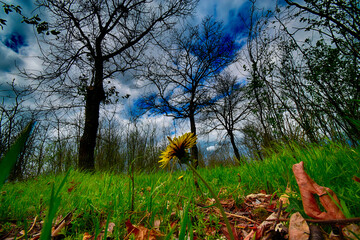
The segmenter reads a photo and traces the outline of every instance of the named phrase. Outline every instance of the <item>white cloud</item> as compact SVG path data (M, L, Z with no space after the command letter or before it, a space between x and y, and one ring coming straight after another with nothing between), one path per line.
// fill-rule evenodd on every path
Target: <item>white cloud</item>
M209 152L211 152L217 150L219 147L216 143L215 145L210 146L205 149Z
M4 39L5 35L11 33L15 29L19 31L25 32L27 45L20 48L18 53L16 53L4 45L0 43L0 53L2 57L2 61L0 61L0 68L3 69L15 70L14 65L15 60L22 63L22 66L27 69L39 71L42 69L41 61L34 56L41 56L32 27L22 23L20 18L9 19L9 22L4 31L0 31L0 40ZM152 88L136 88L136 79L127 73L124 76L120 75L115 79L110 79L110 84L105 84L108 86L115 86L119 92L120 102L117 106L111 105L105 106L101 116L107 111L111 116L110 112L116 112L115 116L116 120L123 123L124 125L130 123L126 114L126 110L131 108L135 100ZM244 4L248 3L248 0L200 0L195 17L197 22L207 15L213 15L218 20L223 21L225 26L229 24L240 24L235 21L239 12L245 9ZM168 133L171 137L178 136L190 131L189 119L174 121L172 117L162 116L145 116L138 120L142 123L155 125L160 129L167 129ZM210 152L215 150L220 146L212 144L221 140L222 132L213 131L209 134L199 136L199 142L207 142L212 145L205 149ZM233 73L239 75L239 78L243 78L243 72L239 71L239 67L233 64L230 68ZM0 78L2 82L5 75L11 81L13 75L9 71ZM27 79L19 79L16 77L19 84L26 83ZM69 129L62 129L62 134L70 134ZM71 118L77 119L82 117L75 113ZM131 98L125 99L120 98L129 93ZM263 5L274 1L261 1L262 6ZM203 126L197 124L198 134Z

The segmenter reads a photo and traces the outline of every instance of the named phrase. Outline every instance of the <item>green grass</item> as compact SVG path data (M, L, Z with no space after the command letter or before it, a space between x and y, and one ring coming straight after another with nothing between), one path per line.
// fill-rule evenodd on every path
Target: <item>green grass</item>
M116 239L122 239L127 235L125 223L129 218L134 225L140 223L149 229L153 228L154 220L161 219L160 231L165 234L165 238L171 239L171 231L185 235L185 227L191 228L200 233L204 229L202 220L194 202L202 202L201 194L194 186L192 173L188 171L180 171L172 173L161 171L151 174L135 173L135 193L134 211L130 211L132 190L130 186L131 182L127 175L116 175L109 172L98 172L93 174L70 171L65 183L60 192L61 201L54 216L65 216L68 212L73 212L73 220L66 232L66 239L82 239L84 233L96 234L101 231L101 224L105 222L111 222L115 223L113 235ZM299 190L292 172L292 165L304 160L307 173L320 185L331 188L345 205L351 215L357 218L360 211L360 184L351 178L355 175L360 177L360 149L353 149L333 143L321 146L307 146L306 150L293 145L294 152L288 148L278 149L276 154L262 162L252 162L246 165L237 167L220 167L209 169L198 169L200 173L217 193L221 190L220 198L230 198L239 199L247 194L265 190L270 193L277 192L278 196L285 191L288 184L299 197ZM31 222L37 215L44 221L49 211L49 203L53 184L57 190L66 173L55 176L53 175L43 176L23 182L7 183L2 187L0 197L0 226L16 223L20 228L24 226L24 221L28 220L27 224L31 226ZM289 210L303 212L302 205L296 196L291 196ZM210 197L208 190L200 182L200 188L204 198ZM191 214L185 216L182 210L189 207ZM171 228L171 224L177 222L176 229ZM179 175L184 175L183 180L178 180Z

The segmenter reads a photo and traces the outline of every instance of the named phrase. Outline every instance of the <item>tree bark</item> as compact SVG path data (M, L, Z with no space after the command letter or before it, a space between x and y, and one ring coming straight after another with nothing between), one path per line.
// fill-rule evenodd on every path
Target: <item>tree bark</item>
M228 131L228 136L229 134L230 139L233 149L235 156L240 163L240 161L241 157L238 149L235 142L235 137L232 131Z
M193 160L192 164L195 169L197 169L199 164L198 159L198 149L196 143L191 149L191 156ZM195 135L196 135L196 131L195 118L194 113L190 113L189 115L191 131Z
M99 117L100 103L105 99L105 93L103 87L103 60L95 60L95 70L96 68L95 77L95 81L94 86L87 87L86 101L85 112L85 122L84 131L82 136L80 140L79 155L79 169L87 171L95 171L95 163L94 152L96 144L97 133L99 124Z

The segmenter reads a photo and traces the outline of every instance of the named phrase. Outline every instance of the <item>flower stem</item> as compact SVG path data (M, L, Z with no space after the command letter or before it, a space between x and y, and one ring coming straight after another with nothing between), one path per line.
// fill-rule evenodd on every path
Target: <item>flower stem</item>
M224 210L217 196L214 192L210 186L205 180L196 170L191 164L192 163L188 163L187 165L194 173L205 185L209 190L212 196L215 200L216 204L222 215L226 225L228 231L230 236L230 239L233 240L235 239L229 222Z

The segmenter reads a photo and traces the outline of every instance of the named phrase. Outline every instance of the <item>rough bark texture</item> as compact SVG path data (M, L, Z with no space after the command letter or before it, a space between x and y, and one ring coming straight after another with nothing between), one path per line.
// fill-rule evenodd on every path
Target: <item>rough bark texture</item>
M228 131L228 136L229 134L230 139L233 149L235 156L236 157L239 162L241 158L241 157L238 149L235 142L235 137L232 131Z
M191 149L191 156L193 160L194 158L193 165L195 169L198 168L199 163L198 160L198 150L197 145L194 145ZM190 125L192 134L193 132L196 136L196 131L195 118L194 114L190 114L189 118L190 120Z
M94 153L96 142L96 137L98 129L99 114L100 102L98 95L94 87L88 87L87 91L87 95L85 111L85 122L84 131L82 136L80 140L79 157L79 168L82 170L87 170L91 171L95 170Z
M96 141L99 123L99 117L100 103L104 100L105 96L103 85L103 60L100 59L96 61L95 65L96 69L95 78L95 85L87 88L86 100L85 113L85 122L84 131L82 136L80 140L79 155L79 169L84 170L90 171L94 171L95 167L94 150L96 145Z

